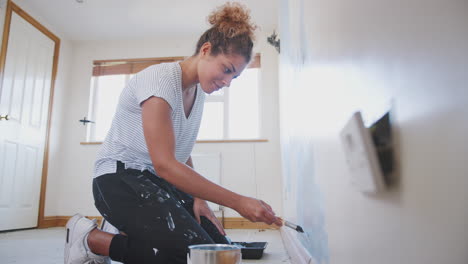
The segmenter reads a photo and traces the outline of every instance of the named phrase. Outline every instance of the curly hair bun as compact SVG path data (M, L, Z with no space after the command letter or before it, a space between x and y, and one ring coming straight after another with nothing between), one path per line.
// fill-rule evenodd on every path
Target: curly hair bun
M257 26L251 22L250 10L245 6L237 2L227 2L212 12L208 18L209 23L214 27L217 27L219 31L224 33L227 38L233 38L240 35L246 34L252 39L254 39L254 32Z

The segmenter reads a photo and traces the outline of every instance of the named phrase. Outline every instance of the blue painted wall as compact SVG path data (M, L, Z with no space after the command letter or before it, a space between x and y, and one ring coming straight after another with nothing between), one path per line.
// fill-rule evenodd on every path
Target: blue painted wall
M317 263L350 264L409 264L468 263L468 230L466 226L468 222L468 176L468 146L466 137L468 130L468 0L279 0L281 52L279 64L280 80L280 128L283 180L284 217L303 226L308 236L298 236ZM340 130L355 111L361 111L365 122L370 123L380 116L390 105L392 110L398 183L387 191L375 196L365 195L351 185L345 157L339 137Z
M280 103L282 162L283 168L283 194L285 198L283 212L286 219L293 221L302 226L305 232L304 234L297 233L297 237L318 263L329 263L328 242L325 226L324 204L319 184L316 180L315 170L314 147L311 138L307 133L311 127L308 121L307 98L301 96L303 87L300 80L303 76L303 62L307 56L305 30L303 20L302 1L280 1L280 27L281 43L280 66Z

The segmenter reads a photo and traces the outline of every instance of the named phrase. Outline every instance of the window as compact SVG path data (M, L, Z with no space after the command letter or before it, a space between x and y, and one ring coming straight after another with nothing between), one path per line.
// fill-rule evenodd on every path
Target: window
M228 139L255 139L260 136L259 129L259 92L260 68L246 68L240 76L231 82L231 86L218 91L206 97L203 116L198 138L200 140L207 140L211 139L215 140Z
M93 76L91 80L91 95L90 102L92 102L88 111L89 113L89 119L93 121L92 125L88 125L88 136L87 141L103 141L111 125L112 119L114 115L118 101L119 95L132 75L129 74L119 74L115 75Z
M134 59L124 60L104 60L94 61L93 71L93 75L91 79L91 84L89 105L88 112L88 119L94 122L88 125L86 141L91 142L96 142L103 141L109 130L113 119L120 94L124 87L134 74L152 65L167 62L171 62L185 59L183 57L169 57L165 58Z
M260 135L259 119L260 120L259 98L260 76L260 56L256 55L253 62L244 71L241 76L231 82L231 86L206 96L203 116L198 136L199 140L246 139L257 139ZM96 142L103 141L111 125L121 91L134 74L153 64L182 60L183 57L167 58L122 60L94 61L93 74L91 81L91 86L88 117L93 123L88 124L87 137L87 142Z

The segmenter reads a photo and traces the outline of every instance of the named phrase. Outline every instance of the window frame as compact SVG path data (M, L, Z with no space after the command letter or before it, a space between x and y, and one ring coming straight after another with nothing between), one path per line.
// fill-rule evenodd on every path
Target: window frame
M127 84L131 76L149 66L162 63L180 61L185 59L186 57L178 56L180 57L139 58L129 59L95 60L94 59L92 73L89 105L88 106L88 115L90 120L94 120L96 115L95 111L97 102L96 93L96 89L98 89L98 77L108 75L125 75L125 81ZM258 124L259 135L257 139L229 139L229 89L223 89L223 95L216 95L206 96L205 102L222 102L224 110L223 123L223 135L222 139L197 139L197 142L209 143L210 142L265 142L269 140L261 139L262 129L261 124ZM93 126L87 126L86 133L85 142L81 142L82 145L90 145L103 143L94 139L96 126ZM251 63L250 62L246 69L253 68L261 68L261 57L260 53L254 53ZM261 114L262 112L260 98L259 96L258 108L259 114L259 122L261 119ZM259 95L261 90L261 70L260 70L258 82Z

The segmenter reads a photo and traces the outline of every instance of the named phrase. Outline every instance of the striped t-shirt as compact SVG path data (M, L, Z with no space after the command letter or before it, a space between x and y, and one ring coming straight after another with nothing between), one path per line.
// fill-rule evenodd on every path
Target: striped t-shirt
M110 129L99 151L95 165L94 177L116 172L116 161L121 161L129 168L141 170L148 170L156 174L148 151L143 132L141 104L147 99L154 96L164 99L172 109L172 121L175 139L175 158L180 162L185 163L189 158L197 137L203 110L205 95L199 84L197 84L194 103L188 119L185 114L182 95L182 71L178 62L166 63L151 66L136 74L128 83L121 93L115 115Z

